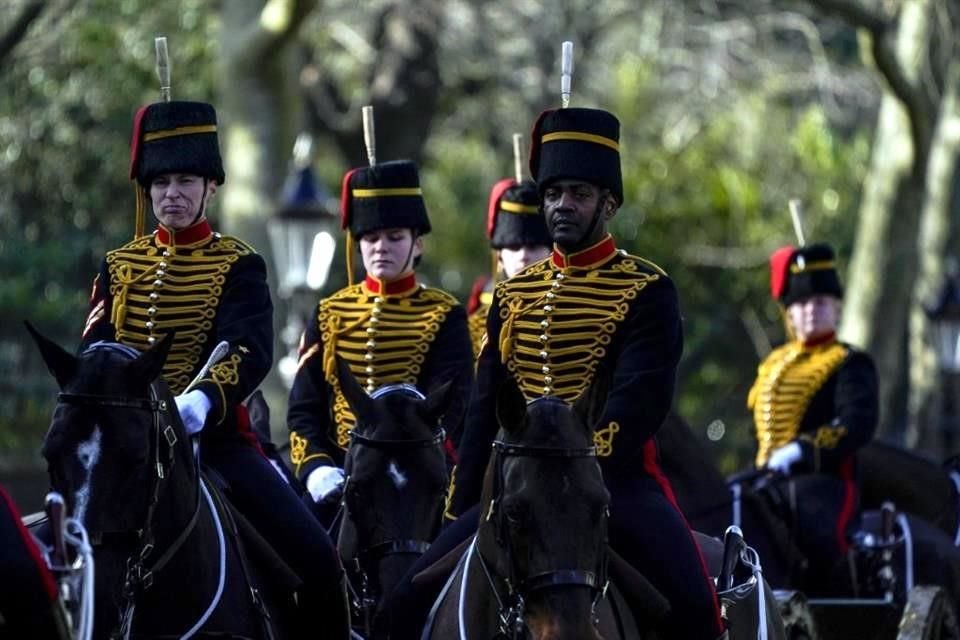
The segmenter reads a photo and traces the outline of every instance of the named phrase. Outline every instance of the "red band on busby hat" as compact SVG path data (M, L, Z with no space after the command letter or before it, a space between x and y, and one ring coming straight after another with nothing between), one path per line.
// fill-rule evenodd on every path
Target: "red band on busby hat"
M343 178L341 194L341 229L348 229L350 220L351 188L350 182L352 177L360 168L354 168L346 172Z
M140 153L142 122L149 105L143 105L137 111L134 118L133 128L131 142L130 146L131 150L129 173L129 179L134 180L137 176L137 169Z
M516 180L508 177L497 182L491 190L489 197L486 229L488 238L492 238L497 224L497 217L500 207L500 201L506 191L517 184Z
M774 299L780 300L785 290L787 282L790 262L795 252L795 248L791 246L787 246L777 249L770 257L770 285L771 293Z

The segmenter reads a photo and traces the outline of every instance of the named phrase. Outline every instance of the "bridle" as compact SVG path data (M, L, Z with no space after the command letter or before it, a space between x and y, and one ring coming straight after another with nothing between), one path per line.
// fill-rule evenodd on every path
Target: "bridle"
M531 595L546 589L561 587L586 587L595 595L592 607L595 614L597 604L605 596L608 584L607 571L607 541L604 535L598 555L597 565L593 570L579 569L561 569L546 571L529 576L518 575L513 548L504 535L507 528L506 517L499 505L503 497L504 485L504 459L511 457L574 459L597 457L596 446L578 447L557 447L524 445L495 440L491 445L496 455L493 494L485 519L493 523L496 542L506 555L509 576L500 576L507 589L506 598L501 597L492 573L489 568L490 563L477 548L475 553L498 602L500 631L506 638L524 638L524 616L526 602Z
M134 398L123 396L62 392L57 395L58 404L87 407L98 409L108 408L150 412L151 416L150 456L154 472L149 494L150 500L143 523L139 528L117 531L98 532L90 537L94 548L131 546L133 550L127 558L123 592L126 602L120 634L128 633L137 596L152 587L155 574L164 568L184 544L197 524L201 502L200 495L200 476L198 471L194 500L194 510L188 523L163 553L151 561L156 552L153 525L153 517L164 483L169 477L173 466L178 435L173 425L177 418L168 399L170 393L161 379L149 383L149 398ZM96 350L106 349L123 354L130 358L136 357L136 352L122 345L98 342L87 348L81 356Z
M359 590L350 584L356 607L363 613L368 625L368 636L370 620L378 602L371 584L370 577L374 570L385 558L396 555L422 555L429 547L432 541L413 538L390 538L359 549L353 557L353 567L360 580ZM414 439L401 439L375 438L361 434L355 429L350 432L350 446L359 445L393 454L398 452L434 448L442 449L447 434L441 426L429 437ZM371 399L377 399L392 393L400 393L418 400L425 400L426 396L414 386L406 383L386 385L377 389L370 394ZM346 497L351 478L348 474L344 487L343 509L349 516L349 510L346 506Z

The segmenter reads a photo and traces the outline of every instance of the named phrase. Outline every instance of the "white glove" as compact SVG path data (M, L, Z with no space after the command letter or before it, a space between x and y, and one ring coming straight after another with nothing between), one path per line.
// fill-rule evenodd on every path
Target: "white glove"
M188 434L192 435L200 432L212 407L212 403L208 396L202 391L198 389L175 397L175 401L184 426Z
M307 490L316 502L322 502L332 494L343 486L345 479L345 475L343 470L334 466L323 466L315 469L307 476L306 485Z
M802 450L800 444L796 442L790 442L772 452L766 464L767 468L784 474L788 474L792 465L801 460L802 456Z

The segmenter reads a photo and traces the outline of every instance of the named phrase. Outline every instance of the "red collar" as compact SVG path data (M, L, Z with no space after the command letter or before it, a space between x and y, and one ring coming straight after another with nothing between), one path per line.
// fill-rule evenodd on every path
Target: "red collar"
M612 236L608 236L596 244L584 250L574 253L564 255L555 244L551 259L553 266L560 268L572 267L587 268L604 263L618 252Z
M416 289L418 285L415 273L413 272L392 281L384 281L368 275L365 279L363 283L364 288L371 293L375 294L396 295L401 295L409 293Z
M803 348L812 348L831 343L836 341L836 332L831 332L829 333L814 339L801 343Z
M185 229L179 231L166 228L162 225L158 225L155 233L158 244L168 246L181 246L194 244L207 239L214 233L207 219L204 219L199 222Z

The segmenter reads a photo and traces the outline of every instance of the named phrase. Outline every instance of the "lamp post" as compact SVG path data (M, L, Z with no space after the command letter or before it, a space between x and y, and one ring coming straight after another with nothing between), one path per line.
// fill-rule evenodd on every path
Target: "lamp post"
M329 282L336 252L339 232L339 217L329 195L318 182L310 162L312 141L307 134L300 134L294 146L293 163L282 190L279 205L268 226L268 230L278 283L278 296L287 304L286 325L279 331L285 354L278 362L279 373L289 389L296 371L298 343L312 308Z
M960 430L960 400L958 396L960 376L960 270L955 259L948 260L944 281L932 303L926 306L925 310L931 322L932 334L941 376L941 401L940 424L944 453L951 456L954 452L953 447L955 438Z

